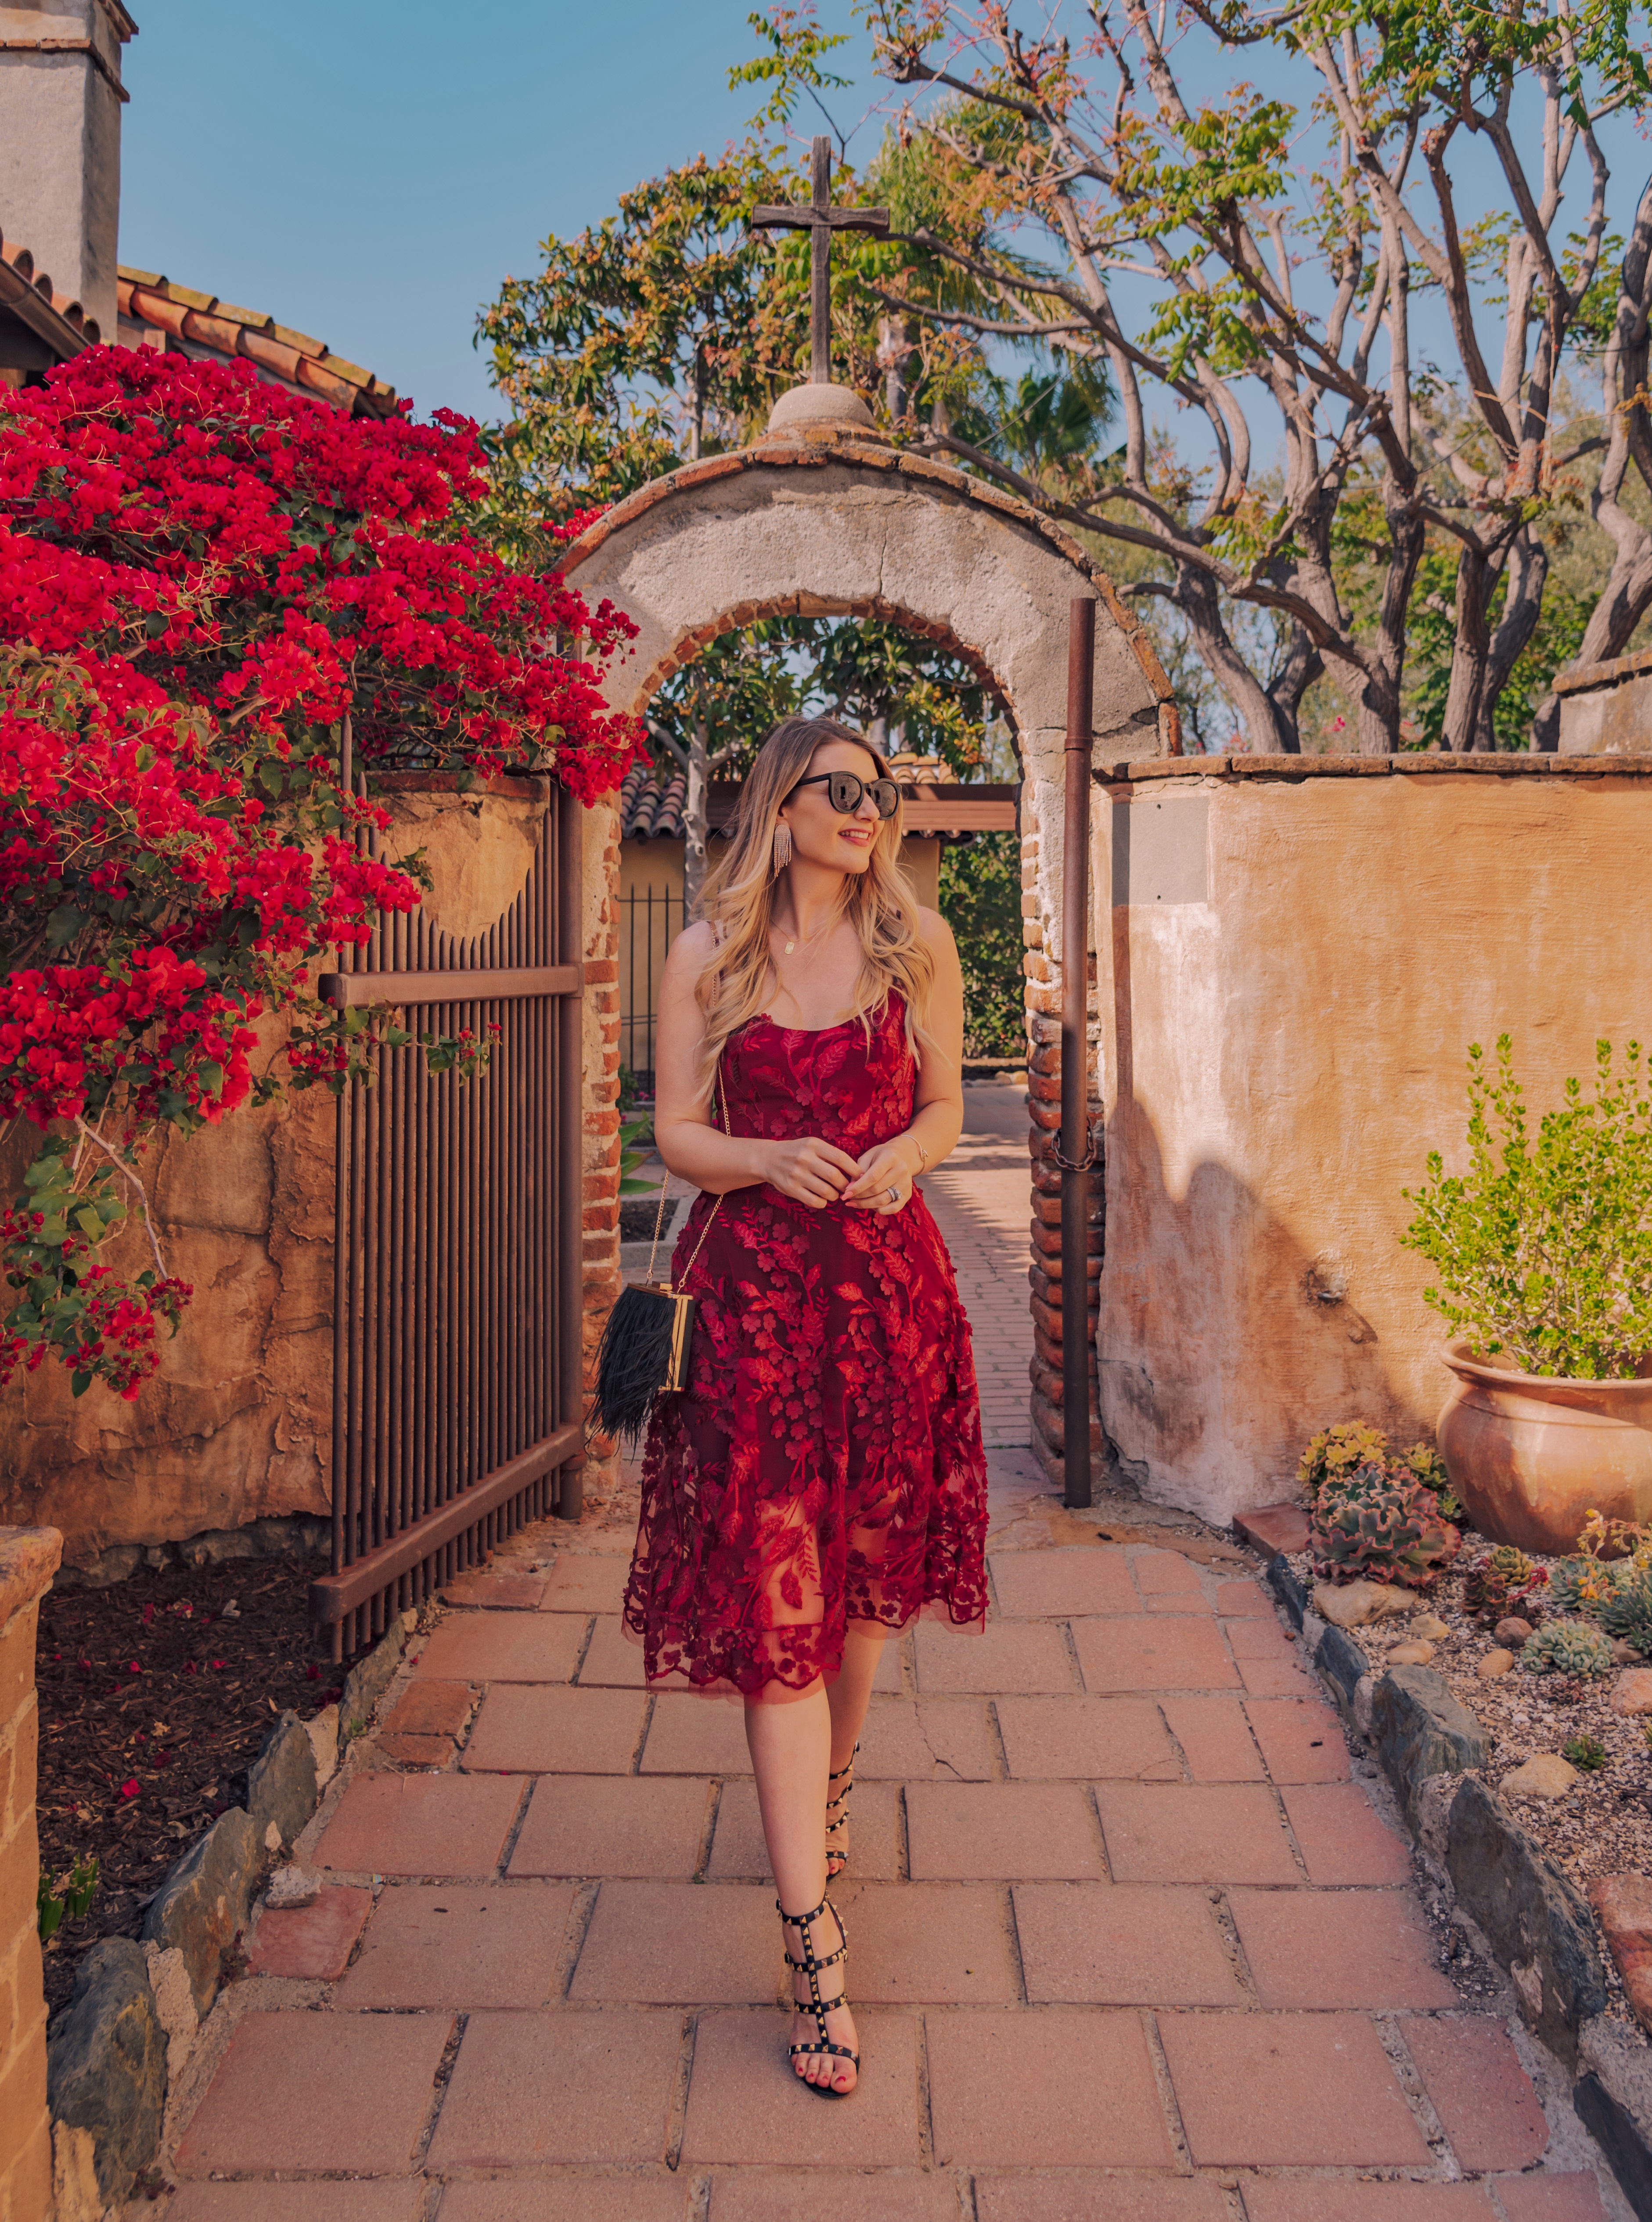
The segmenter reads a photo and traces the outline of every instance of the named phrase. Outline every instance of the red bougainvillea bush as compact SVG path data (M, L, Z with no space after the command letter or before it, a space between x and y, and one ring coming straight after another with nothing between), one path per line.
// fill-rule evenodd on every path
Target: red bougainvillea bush
M191 1291L169 1273L150 1227L151 1265L126 1277L98 1260L99 1247L141 1202L141 1144L163 1124L189 1132L274 1092L278 1076L251 1072L255 1018L288 1013L287 1082L341 1088L367 1075L370 1049L410 1038L379 1018L320 1005L308 969L329 947L366 941L376 914L417 903L422 868L373 861L361 834L387 814L347 788L341 770L347 730L358 769L406 764L482 775L505 764L548 769L584 800L617 784L635 750L634 727L604 708L598 681L633 629L606 604L593 612L563 584L514 573L464 525L465 507L484 490L476 427L444 411L432 424L354 419L257 380L248 367L93 348L32 389L0 392L0 1114L39 1128L42 1145L0 1227L0 1263L13 1298L0 1327L0 1384L53 1352L68 1365L77 1395L97 1377L131 1397L158 1364L157 1323L176 1325ZM472 1070L485 1052L472 1042L425 1040L432 1064Z

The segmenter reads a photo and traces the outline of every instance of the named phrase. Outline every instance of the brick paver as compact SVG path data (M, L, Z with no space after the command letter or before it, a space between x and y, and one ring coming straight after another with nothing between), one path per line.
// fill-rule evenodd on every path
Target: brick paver
M617 1618L628 1541L620 1515L597 1507L574 1532L546 1522L449 1587L447 1617L425 1635L297 1853L328 1877L317 1910L260 1916L246 1943L250 1970L279 1979L224 1995L233 2031L167 2164L184 2222L1606 2222L1626 2211L1598 2187L1569 2107L1551 2129L1504 2020L1454 1987L1398 1836L1253 1566L1164 1541L1086 1542L1032 1506L1029 1464L1007 1453L996 1472L992 1619L979 1638L924 1624L885 1648L862 1746L849 1875L838 1885L865 2063L850 2101L823 2106L787 2072L779 1929L739 1706L679 1692L649 1695ZM1025 1159L1019 1142L986 1135L927 1183L973 1319L990 1433L1011 1444L1026 1405Z

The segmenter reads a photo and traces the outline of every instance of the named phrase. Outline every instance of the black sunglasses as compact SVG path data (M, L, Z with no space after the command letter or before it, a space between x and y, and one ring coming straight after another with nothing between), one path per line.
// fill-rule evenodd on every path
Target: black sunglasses
M857 812L863 796L870 796L880 819L886 819L893 816L899 804L899 789L894 781L881 777L868 781L846 771L835 770L812 775L798 782L794 792L807 785L827 782L831 807L841 814L852 815Z

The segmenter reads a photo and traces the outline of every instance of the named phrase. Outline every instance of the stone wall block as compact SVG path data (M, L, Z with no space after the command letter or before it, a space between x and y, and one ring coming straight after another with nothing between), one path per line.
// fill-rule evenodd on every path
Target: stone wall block
M310 1738L296 1712L285 1711L271 1731L248 1774L248 1811L257 1841L269 1852L290 1849L315 1812L318 1793L316 1758Z
M53 2121L91 2137L97 2188L103 2200L117 2205L128 2195L137 2174L149 2163L159 2144L166 2083L167 2042L151 1987L145 1954L128 1938L108 1938L92 1947L80 1960L71 2003L47 2049L47 2097Z
M1579 2029L1586 2020L1604 2012L1607 1995L1589 1908L1571 1881L1549 1862L1483 1781L1469 1777L1460 1786L1450 1810L1446 1866L1460 1902L1487 1936L1499 1959L1510 1968L1524 2015L1544 2041L1572 2067L1577 2064ZM1385 1680L1428 1669L1391 1669ZM1382 1684L1379 1682L1375 1703L1381 1703Z
M182 1951L197 2012L203 2016L209 2011L221 1983L227 1958L247 1921L252 1898L262 1873L266 1856L248 1812L239 1807L228 1810L172 1867L147 1913L141 1936L164 1950L175 1948Z

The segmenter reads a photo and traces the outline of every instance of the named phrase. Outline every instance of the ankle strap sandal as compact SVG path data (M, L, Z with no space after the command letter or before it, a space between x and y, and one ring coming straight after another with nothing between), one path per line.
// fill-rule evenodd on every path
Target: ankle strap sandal
M854 1786L854 1769L860 1748L858 1741L846 1766L828 1774L829 1786L848 1777L845 1788L827 1801L825 1841L829 1884L835 1880L846 1871L848 1861L848 1802Z
M850 2048L829 2040L826 2020L828 2011L848 2004L846 1987L840 1977L836 1995L823 2000L819 1979L822 1972L848 1960L847 1930L829 1898L803 1917L787 1914L777 1897L776 1905L783 1923L783 1950L787 1927L798 1926L804 1955L800 1962L784 1950L788 1969L807 1974L811 2002L805 2007L794 2000L795 2010L812 2015L818 2032L816 2042L793 2043L788 2047L788 2058L839 2057L848 2060L859 2076L860 2055ZM829 1911L838 1927L841 1941L837 1950L822 1956L815 1951L810 1932L813 1922ZM806 2088L825 2097L841 2100L852 2093L835 2089L830 2082L812 2082L800 2077Z

